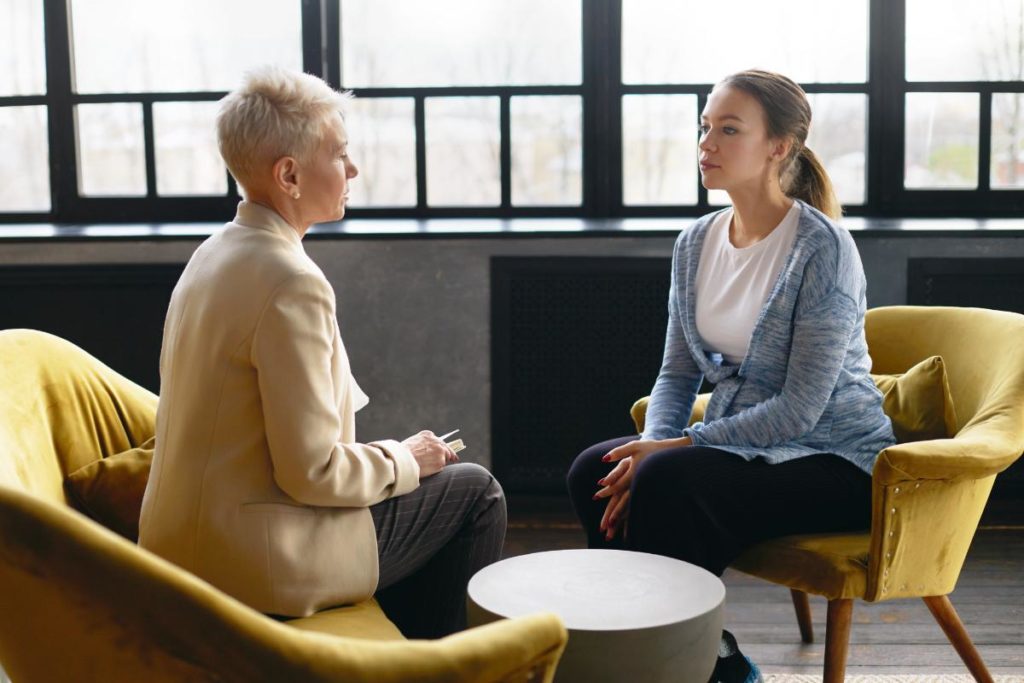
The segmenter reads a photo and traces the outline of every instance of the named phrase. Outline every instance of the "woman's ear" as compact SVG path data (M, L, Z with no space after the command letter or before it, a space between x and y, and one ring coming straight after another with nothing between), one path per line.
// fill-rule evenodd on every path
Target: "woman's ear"
M295 199L299 198L299 189L298 185L299 167L298 162L292 157L286 156L278 159L273 166L273 178L275 186L281 191Z
M771 140L770 157L773 162L780 162L785 159L786 159L792 147L792 140L789 138Z

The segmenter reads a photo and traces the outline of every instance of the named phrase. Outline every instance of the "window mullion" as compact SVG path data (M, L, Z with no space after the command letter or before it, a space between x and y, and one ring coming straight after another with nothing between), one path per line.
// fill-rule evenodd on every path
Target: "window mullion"
M500 175L500 205L503 210L511 208L511 147L510 94L506 92L500 95L499 102L500 151L499 155Z
M985 192L991 190L990 179L992 140L992 100L993 94L991 89L986 89L979 93L980 105L979 119L978 190Z
M426 211L427 207L426 149L425 128L425 96L420 94L415 96L415 103L414 112L416 135L416 146L415 150L416 162L417 193L416 208L419 213Z
M886 215L895 209L903 192L905 79L905 0L870 0L869 60L869 80L867 186L867 215Z
M45 2L44 7L44 33L46 60L47 112L51 192L51 216L54 221L62 222L74 219L77 206L77 176L75 130L72 100L72 63L69 6L68 2Z

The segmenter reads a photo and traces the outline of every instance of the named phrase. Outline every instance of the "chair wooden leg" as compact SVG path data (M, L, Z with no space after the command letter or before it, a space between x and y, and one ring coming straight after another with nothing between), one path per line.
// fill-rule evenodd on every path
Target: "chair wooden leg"
M835 599L829 601L827 613L825 657L823 683L843 683L848 653L853 604L853 599Z
M805 592L799 591L795 589L791 589L791 595L796 614L802 641L805 643L813 643L814 639L812 622L808 596Z
M968 634L962 622L947 596L932 596L922 598L974 678L981 683L992 683L993 679Z

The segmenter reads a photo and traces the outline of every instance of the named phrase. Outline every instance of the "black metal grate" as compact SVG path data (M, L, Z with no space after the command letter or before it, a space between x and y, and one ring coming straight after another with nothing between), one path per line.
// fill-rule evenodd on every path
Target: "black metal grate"
M99 264L93 265L0 266L0 329L27 328L42 330L61 337L79 346L128 378L154 392L159 390L159 358L164 320L172 291L184 268L183 264L152 264L144 265Z
M667 314L670 261L664 258L500 257L492 258L492 400L493 468L508 491L539 493L563 492L566 471L577 452L598 441L634 433L628 411L634 400L649 393L661 363Z
M910 258L908 262L907 303L911 305L926 305L978 307L1024 313L1024 258Z

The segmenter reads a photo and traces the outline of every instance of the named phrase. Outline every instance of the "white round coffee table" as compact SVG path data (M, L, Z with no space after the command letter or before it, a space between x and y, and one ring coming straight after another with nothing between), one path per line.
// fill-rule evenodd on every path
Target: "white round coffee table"
M541 552L509 558L484 568L472 577L468 586L468 618L470 626L541 611L550 611L560 615L569 631L569 641L554 678L558 682L707 682L714 667L720 642L725 588L721 581L710 572L686 562L647 553L595 549Z

